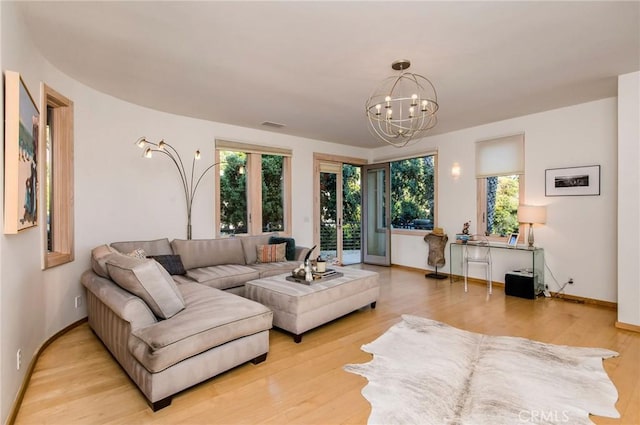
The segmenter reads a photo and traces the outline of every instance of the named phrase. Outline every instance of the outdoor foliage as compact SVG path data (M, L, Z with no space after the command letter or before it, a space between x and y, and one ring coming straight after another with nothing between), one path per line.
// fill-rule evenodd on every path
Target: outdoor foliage
M247 201L246 186L247 154L242 152L222 151L221 156L220 190L221 208L221 229L223 233L247 233ZM277 231L284 229L284 212L283 175L284 157L279 155L262 155L261 171L262 191L262 227L264 231Z
M517 231L519 227L517 219L517 210L519 202L519 177L516 175L512 176L504 176L487 178L487 214L488 218L487 233L504 236Z
M343 249L360 249L361 217L361 168L346 164L342 168L343 186ZM321 173L320 178L321 226L321 250L336 250L336 190L337 180L335 174L329 173Z
M220 210L220 220L222 233L247 233L247 210L246 187L246 173L240 173L241 167L246 168L247 157L245 153L239 152L224 151L220 153L222 163L220 167L220 199L221 203Z
M264 232L276 231L280 231L284 229L284 216L283 173L284 157L279 155L262 155L262 227Z
M433 224L435 206L434 201L434 156L428 156L392 162L391 166L391 210L392 226L401 228L408 226L415 219L429 220Z

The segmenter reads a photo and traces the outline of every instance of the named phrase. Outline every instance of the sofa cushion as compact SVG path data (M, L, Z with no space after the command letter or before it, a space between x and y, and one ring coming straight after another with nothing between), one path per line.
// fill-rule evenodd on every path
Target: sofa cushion
M187 270L201 267L205 267L224 264L245 264L243 249L239 238L232 237L228 238L195 240L182 240L176 239L171 242L171 246L175 254L180 255L184 266Z
M222 265L196 268L187 270L187 276L201 284L219 289L227 289L243 285L247 281L259 278L259 272L248 266L235 264L230 264L226 265Z
M97 275L106 278L110 278L106 262L108 259L114 255L127 256L142 259L146 258L143 249L137 249L128 253L122 253L107 245L103 245L92 249L92 268Z
M255 270L259 273L259 278L263 278L281 274L289 273L301 265L298 261L287 261L285 262L258 263L248 266Z
M130 352L150 373L157 373L183 360L231 341L267 330L272 327L272 312L265 306L238 296L194 283L184 283L179 286L187 307L170 319L133 331L128 344Z
M147 241L127 241L111 243L111 246L122 253L129 253L137 249L143 249L147 256L154 255L169 255L173 254L169 240L166 238Z
M282 262L286 261L286 243L279 244L257 245L256 248L257 263L261 263Z
M91 252L91 263L93 271L100 276L105 278L109 278L106 262L109 256L117 251L113 248L106 244L94 248Z
M157 255L146 257L156 261L165 268L170 275L185 275L186 271L179 255Z
M109 274L112 280L124 289L138 296L145 301L157 317L167 319L184 309L185 305L182 296L175 283L165 269L156 261L148 259L143 260L119 254L112 254L106 262Z
M269 239L269 244L275 244L286 243L286 259L291 261L296 259L296 250L295 239L291 238L275 236L271 236Z
M275 234L262 234L264 235L246 236L242 236L237 238L241 240L245 259L245 264L249 265L253 264L257 262L257 256L256 247L259 245L265 245L269 244L269 238Z

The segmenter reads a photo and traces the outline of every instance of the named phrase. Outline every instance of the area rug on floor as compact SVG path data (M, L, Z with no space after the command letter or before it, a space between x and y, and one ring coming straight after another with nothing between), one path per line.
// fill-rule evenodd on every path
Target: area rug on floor
M603 368L603 359L618 356L616 352L606 349L572 347L546 344L518 337L489 336L461 330L439 322L415 316L403 315L402 320L374 341L361 347L364 351L373 354L373 360L364 364L345 365L345 370L366 377L369 382L361 392L372 406L369 424L524 424L528 423L591 424L589 414L616 418L620 417L615 407L618 392Z

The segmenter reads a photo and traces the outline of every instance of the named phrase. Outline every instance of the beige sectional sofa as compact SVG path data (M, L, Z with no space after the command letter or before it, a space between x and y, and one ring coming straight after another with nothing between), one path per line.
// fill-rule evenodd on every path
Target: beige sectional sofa
M256 364L266 359L269 347L269 330L272 326L273 314L266 306L242 297L246 281L284 273L299 264L309 250L300 246L289 250L294 260L259 262L258 256L277 252L277 259L281 260L282 245L268 244L273 235L254 236L204 240L167 240L118 242L98 247L92 251L92 268L83 274L81 280L87 291L88 324L141 391L154 411L169 405L174 394L234 367L250 361ZM169 272L185 273L170 276Z

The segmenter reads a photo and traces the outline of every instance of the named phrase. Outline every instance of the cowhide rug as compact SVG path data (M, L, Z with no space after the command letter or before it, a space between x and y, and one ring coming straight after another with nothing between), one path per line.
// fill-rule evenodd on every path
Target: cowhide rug
M404 315L401 321L373 342L362 346L363 351L373 354L373 360L364 364L345 365L345 370L366 377L369 382L362 391L363 396L373 405L368 424L525 424L529 423L590 424L589 414L618 418L619 414L615 408L617 390L604 371L602 359L618 356L616 352L598 348L581 348L546 344L518 337L487 336L458 329L439 322L414 316Z

